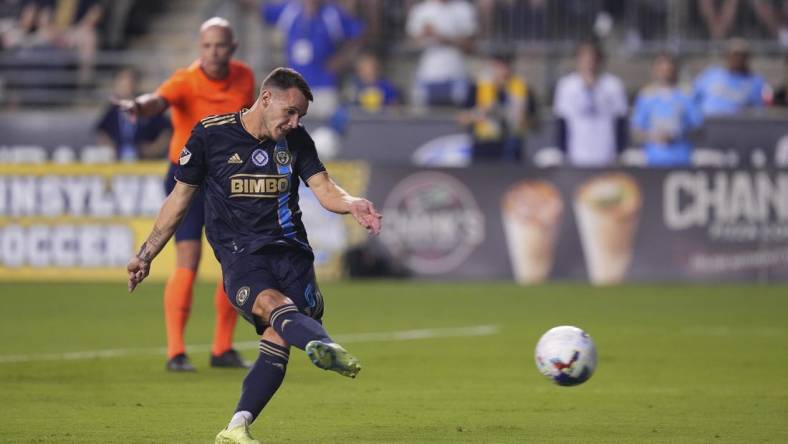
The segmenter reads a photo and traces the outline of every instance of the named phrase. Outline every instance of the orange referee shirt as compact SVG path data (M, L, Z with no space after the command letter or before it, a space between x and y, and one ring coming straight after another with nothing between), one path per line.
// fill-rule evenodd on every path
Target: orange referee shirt
M252 71L247 65L234 60L230 60L229 73L225 79L215 80L208 77L202 70L198 59L187 68L178 70L157 89L156 93L170 104L173 133L169 147L169 157L172 163L178 163L179 154L190 136L192 128L202 119L208 116L235 112L245 107L250 107L254 101L254 76Z

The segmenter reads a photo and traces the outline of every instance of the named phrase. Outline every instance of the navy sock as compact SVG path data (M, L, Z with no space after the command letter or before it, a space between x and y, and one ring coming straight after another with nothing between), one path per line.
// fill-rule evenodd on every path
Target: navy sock
M248 411L256 418L280 386L284 378L289 357L289 349L265 340L260 340L260 353L257 360L249 371L243 382L241 397L236 408L236 412L243 411Z
M289 344L303 350L308 343L314 340L318 340L326 342L331 342L330 337L320 323L309 317L299 312L296 306L292 304L286 304L278 307L272 311L269 319L269 323L280 336Z

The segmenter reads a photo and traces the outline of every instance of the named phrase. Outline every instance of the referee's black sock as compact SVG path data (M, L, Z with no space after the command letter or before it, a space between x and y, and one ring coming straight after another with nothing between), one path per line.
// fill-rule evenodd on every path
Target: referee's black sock
M296 306L292 304L289 304L278 307L272 311L269 319L269 323L280 336L289 344L303 350L310 341L317 340L325 342L332 342L328 334L319 322L299 312Z

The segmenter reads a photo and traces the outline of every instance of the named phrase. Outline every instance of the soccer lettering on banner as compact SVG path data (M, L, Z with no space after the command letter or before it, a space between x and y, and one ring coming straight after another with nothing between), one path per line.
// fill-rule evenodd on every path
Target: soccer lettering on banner
M165 196L161 184L163 164L156 162L152 163L103 165L100 169L90 165L63 165L59 164L29 165L0 165L0 279L17 280L76 279L116 279L118 274L123 272L127 260L151 224ZM174 261L169 248L164 253L164 261ZM165 279L165 273L154 272L153 279Z
M79 279L111 280L124 273L126 262L151 226L165 196L161 184L161 177L166 166L159 162L103 165L100 169L90 165L0 165L0 279L13 280ZM304 186L302 197L303 222L311 229L316 272L321 279L335 279L344 275L342 257L346 249L366 239L365 233L350 220L325 211L314 198L313 194ZM330 163L335 180L352 193L363 196L370 171L365 164L357 162ZM239 178L234 184L240 192L255 193L258 197L275 196L288 186L286 178L274 176L265 178ZM198 278L212 283L221 274L205 241L203 257L205 262ZM154 268L149 279L162 281L167 278L168 265ZM156 261L174 264L173 248L168 245ZM280 151L274 159L279 165L291 163L290 152ZM239 154L228 158L228 164L241 160Z

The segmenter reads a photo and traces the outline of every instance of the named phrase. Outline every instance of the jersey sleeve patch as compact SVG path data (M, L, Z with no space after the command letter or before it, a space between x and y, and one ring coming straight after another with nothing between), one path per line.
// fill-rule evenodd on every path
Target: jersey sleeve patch
M192 156L192 154L188 149L187 147L184 147L181 152L179 156L179 161L180 165L187 165L190 160Z

